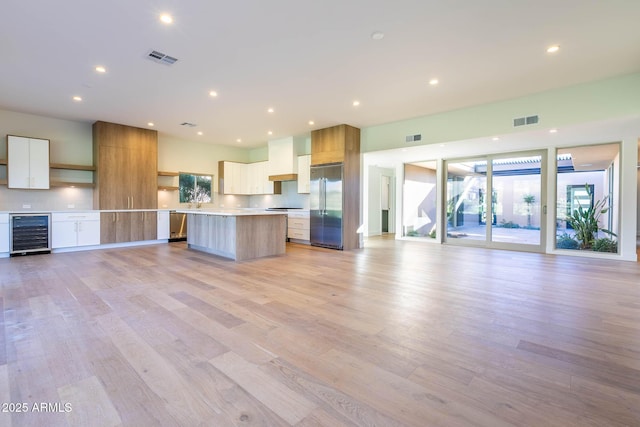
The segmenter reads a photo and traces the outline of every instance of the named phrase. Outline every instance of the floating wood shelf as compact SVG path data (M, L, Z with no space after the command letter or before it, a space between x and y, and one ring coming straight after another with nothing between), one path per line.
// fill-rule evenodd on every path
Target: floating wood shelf
M158 190L169 191L175 191L179 190L179 187L175 186L158 186Z
M95 171L95 166L91 165L79 165L67 164L55 163L51 163L50 166L51 169L57 169L74 170L91 171Z
M7 160L5 159L0 159L0 165L7 165Z
M50 183L50 187L66 187L87 188L93 188L95 187L95 183L77 182L55 181L51 181Z
M0 179L0 185L7 185L7 179Z
M158 171L157 175L160 176L170 176L172 177L179 176L179 174L178 172L174 172Z

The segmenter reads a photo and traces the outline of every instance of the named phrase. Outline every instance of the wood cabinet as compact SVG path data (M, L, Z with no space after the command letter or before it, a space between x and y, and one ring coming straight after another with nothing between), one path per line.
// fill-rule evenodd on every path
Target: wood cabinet
M311 131L311 165L318 165L334 163L345 163L350 155L355 154L360 155L360 129L344 124L328 128Z
M9 253L9 213L0 213L0 253Z
M93 126L94 162L96 169L94 176L95 183L94 198L94 209L157 209L157 131L104 122L96 122Z
M7 135L7 178L8 188L27 189L50 189L49 175L50 153L49 140Z
M310 171L311 155L303 155L298 157L298 178L297 182L298 186L297 192L299 193L306 194L310 193Z
M102 212L100 222L100 240L101 244L132 242L135 241L156 240L158 223L157 220L157 212L153 211L119 211L115 212Z
M96 212L81 213L62 213L54 212L51 219L52 223L52 249L61 248L98 245L100 244L100 213Z

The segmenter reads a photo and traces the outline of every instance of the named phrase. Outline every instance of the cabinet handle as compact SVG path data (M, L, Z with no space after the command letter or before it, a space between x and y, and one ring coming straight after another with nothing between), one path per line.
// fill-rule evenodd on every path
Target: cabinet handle
M82 232L82 223L83 222L79 221L75 224L77 224L77 232Z
M113 222L115 223L117 219L117 213L113 213L113 218L112 222Z
M135 208L134 207L134 198L135 197L131 196L131 209Z

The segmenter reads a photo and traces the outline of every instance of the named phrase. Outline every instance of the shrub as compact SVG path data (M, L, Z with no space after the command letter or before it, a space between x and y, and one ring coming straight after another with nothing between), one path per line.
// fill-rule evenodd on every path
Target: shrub
M565 232L561 235L556 237L556 247L559 249L579 249L579 242L572 236Z
M609 238L598 238L594 240L592 246L592 250L600 252L606 252L617 253L618 251L617 245L617 241Z

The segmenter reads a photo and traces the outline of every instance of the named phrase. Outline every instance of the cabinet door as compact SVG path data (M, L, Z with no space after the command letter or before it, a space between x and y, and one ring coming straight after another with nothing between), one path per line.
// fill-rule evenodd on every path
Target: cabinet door
M29 138L13 136L8 136L7 141L7 156L8 160L7 165L8 188L30 188L29 147Z
M298 156L298 193L310 193L310 169L311 155Z
M49 144L49 140L37 139L29 139L29 160L30 182L30 188L35 189L50 189L49 172L50 159Z
M99 174L98 177L99 204L101 209L130 209L131 186L136 184L129 175L130 161L129 151L126 147L112 146L102 146L100 149L100 155L98 167Z
M157 212L151 211L144 211L143 214L143 240L157 240L157 233L158 229L157 226L158 222L157 217Z
M117 232L117 213L113 212L104 212L100 214L100 243L102 244L117 243L117 238L116 234Z
M150 133L146 130L142 129L136 129L136 139L137 143L129 150L130 160L130 182L133 184L130 189L131 204L130 209L153 209L157 208L157 146L155 133Z
M91 246L100 244L100 236L101 230L100 221L77 221L77 228L78 231L77 236L77 246Z
M9 227L8 214L0 214L0 253L5 253L9 252Z
M52 239L52 248L56 249L57 248L73 247L77 246L77 221L52 221L51 237Z
M170 238L170 213L167 211L161 211L157 213L157 239L164 240Z

